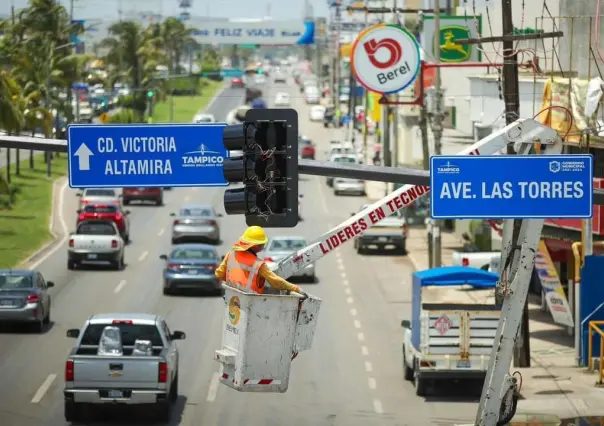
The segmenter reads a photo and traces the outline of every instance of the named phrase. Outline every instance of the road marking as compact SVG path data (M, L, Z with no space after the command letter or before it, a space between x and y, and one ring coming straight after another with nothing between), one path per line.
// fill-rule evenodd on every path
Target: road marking
M117 286L115 287L114 292L116 294L120 292L126 284L126 280L121 280Z
M58 243L50 250L30 265L30 268L35 269L45 261L64 245L69 238L68 226L64 217L64 204L65 192L68 187L68 183L66 180L59 190L59 194L58 207L53 202L51 216L49 223L49 228L53 234L52 230L54 219L55 210L57 211L56 216L60 225L62 237Z
M369 352L368 354L368 349L365 345L361 346L361 351L364 356L368 356Z
M382 414L383 412L383 408L382 403L378 400L374 400L373 402L374 410L376 414Z
M164 228L161 228L157 234L157 236L159 236L163 235L164 231L165 232Z
M148 251L143 251L145 252L142 252L138 259L139 261L143 261L147 256L148 255Z
M336 251L335 254L335 255L339 262L340 260L341 262L341 256L340 252Z
M346 278L346 274L345 272L341 272L340 274L342 279L345 280Z
M338 268L340 271L344 271L345 269L344 265L342 263L338 263Z
M342 282L343 285L345 286L349 286L349 281L346 279L345 278Z
M353 316L356 316L358 312L357 311L357 310L353 308L350 310L350 314Z
M33 398L32 397L31 403L39 403L43 398L56 378L58 376L55 374L50 374L41 385L36 392Z
M212 377L208 391L206 401L211 402L213 402L216 398L219 386L219 373L215 372Z
M358 340L362 342L363 341L365 340L365 337L363 333L361 332L360 331L357 335Z
M375 390L377 386L376 380L372 377L369 377L368 380L368 385L371 390Z
M347 286L344 290L344 291L346 295L350 295L351 293L351 289L348 287Z
M343 259L342 261L341 257L338 256L336 259L336 260L339 265L343 265ZM339 253L338 254L339 256Z
M317 177L316 179L317 185L318 183L319 193L320 197L322 206L325 214L329 214L329 209L327 205L326 198L325 194L323 190L322 183L319 177ZM332 228L330 225L330 229Z
M354 324L355 328L359 329L361 328L361 324L360 321L355 319L354 322Z
M348 297L347 299L347 303L351 304L355 302L354 301L352 297Z
M373 370L372 364L370 362L366 361L365 362L365 370L368 372L372 372Z

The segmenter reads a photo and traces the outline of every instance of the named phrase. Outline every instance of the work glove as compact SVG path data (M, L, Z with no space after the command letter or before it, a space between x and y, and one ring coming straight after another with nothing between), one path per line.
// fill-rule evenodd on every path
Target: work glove
M298 288L297 291L297 293L301 294L303 297L303 299L306 299L310 296L307 293L300 288Z

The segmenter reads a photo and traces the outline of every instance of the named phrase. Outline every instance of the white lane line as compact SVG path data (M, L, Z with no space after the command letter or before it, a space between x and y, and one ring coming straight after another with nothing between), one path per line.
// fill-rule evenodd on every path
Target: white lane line
M188 202L190 199L191 198L187 195L188 196L185 196L183 200L185 201L183 202Z
M344 271L345 269L344 265L342 263L338 263L338 268L340 271Z
M368 349L365 345L361 346L361 351L364 356L368 356L369 352L368 353Z
M116 294L120 292L126 284L127 283L126 280L121 280L117 286L115 287L114 292Z
M194 187L192 188L191 189L192 192L197 192L199 188L198 187Z
M219 386L219 373L215 372L212 377L208 391L207 398L206 396L206 401L211 402L213 402L216 398Z
M163 235L163 234L165 231L164 227L163 229L162 227L157 234L157 236L159 236Z
M350 295L351 293L351 289L348 287L347 286L344 290L344 291L346 295Z
M62 249L64 244L66 243L70 236L67 223L64 216L64 203L65 193L68 187L68 181L66 180L64 184L60 187L58 197L58 206L53 203L52 208L51 217L49 221L49 228L52 234L54 234L52 230L56 210L56 218L59 222L61 234L60 241L50 250L30 265L30 268L36 269L51 256L60 249Z
M375 390L377 386L376 380L372 377L369 377L368 380L368 385L371 390Z
M356 316L358 313L356 309L354 308L353 307L350 311L350 313L352 316Z
M343 281L344 280L346 279L346 274L345 272L341 272L340 275Z
M342 282L343 285L345 286L349 286L349 281L346 279L345 278Z
M340 260L341 262L341 256L340 252L336 251L335 254L335 255L339 262Z
M323 183L319 177L317 177L316 182L318 186L319 190L319 194L321 201L322 206L325 214L329 214L329 209L327 205L326 199L322 184L324 184ZM333 227L329 225L331 230Z
M347 303L351 304L355 302L354 301L352 297L348 297L347 299Z
M382 403L378 400L377 399L373 401L374 410L376 414L382 414L383 412L383 408Z
M36 392L31 401L31 403L39 403L43 398L58 375L54 374L50 374L41 385Z
M371 362L365 361L365 370L368 372L372 372L373 370L373 366L372 366Z
M358 329L362 328L361 327L361 325L360 321L355 319L354 322L354 327Z
M143 251L145 252L142 252L138 259L139 261L143 261L147 256L148 255L148 251Z
M361 332L360 331L357 335L358 340L362 342L365 341L365 337L363 333Z
M343 261L341 257L337 257L336 260L338 264L339 265L343 265Z

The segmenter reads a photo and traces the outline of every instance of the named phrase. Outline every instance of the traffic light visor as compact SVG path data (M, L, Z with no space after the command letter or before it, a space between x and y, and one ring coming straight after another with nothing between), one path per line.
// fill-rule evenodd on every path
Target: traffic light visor
M224 207L227 215L231 215L248 214L256 209L256 196L254 192L246 191L246 187L241 188L226 190L224 194Z
M227 151L233 151L244 150L247 144L247 139L254 139L255 129L253 126L247 126L244 124L237 124L223 127L223 143Z

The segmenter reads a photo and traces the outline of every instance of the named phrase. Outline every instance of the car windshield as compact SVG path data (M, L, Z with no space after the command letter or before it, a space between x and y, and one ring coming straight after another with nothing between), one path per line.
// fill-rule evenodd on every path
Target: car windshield
M138 324L133 324L121 323L119 324L90 324L83 333L81 345L90 345L95 346L99 345L100 339L104 329L108 326L118 327L120 329L123 346L134 346L136 340L150 340L153 346L163 346L162 340L156 325Z
M89 196L94 196L111 197L115 197L116 195L114 190L106 189L91 189L86 191L84 195L88 197Z
M88 205L84 208L84 212L87 213L117 213L117 207L112 205L96 205L92 204L94 205Z
M268 251L290 251L301 249L308 245L306 240L302 239L278 239L271 242L269 246Z
M4 275L0 274L0 290L28 289L33 287L33 281L31 276L17 275Z
M189 208L182 208L180 211L180 215L183 216L189 216L208 217L213 216L211 209L205 208L197 208L191 207Z
M108 223L82 223L77 229L77 234L82 235L116 235L117 233L115 227Z
M217 258L215 251L209 249L201 248L181 248L173 250L169 258L174 259L181 259L185 260L189 259L194 260L216 260Z

